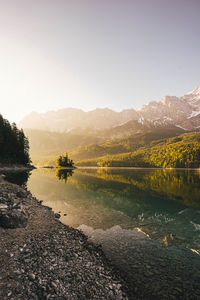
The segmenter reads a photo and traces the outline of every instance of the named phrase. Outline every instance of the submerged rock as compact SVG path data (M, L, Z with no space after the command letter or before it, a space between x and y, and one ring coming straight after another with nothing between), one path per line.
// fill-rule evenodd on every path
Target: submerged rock
M59 219L61 216L59 213L55 213L55 218Z

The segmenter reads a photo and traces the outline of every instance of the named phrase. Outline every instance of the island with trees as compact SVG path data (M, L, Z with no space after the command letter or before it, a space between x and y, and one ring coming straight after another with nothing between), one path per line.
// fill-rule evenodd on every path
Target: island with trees
M65 153L65 155L61 155L57 158L56 163L56 167L59 168L64 168L73 169L75 168L73 160L68 157L68 153Z

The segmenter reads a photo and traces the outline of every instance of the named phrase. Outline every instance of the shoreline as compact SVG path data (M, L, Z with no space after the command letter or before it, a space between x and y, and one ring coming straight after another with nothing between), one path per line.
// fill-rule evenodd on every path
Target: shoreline
M80 169L117 169L138 170L200 170L200 168L168 168L152 167L106 167L90 166L78 166L75 168Z
M0 261L1 265L0 278L1 287L0 294L0 299L92 299L128 299L125 293L126 288L125 284L109 261L105 256L101 248L88 241L87 237L80 231L65 225L59 221L59 214L55 214L50 207L42 205L42 201L38 201L30 192L17 185L4 181L3 176L0 176Z
M31 170L29 171L36 169L36 167L32 165L28 166L20 165L9 165L11 166L7 165L3 166L0 165L0 169L1 173L3 171L27 171Z
M200 170L200 166L199 168L170 168L152 167L107 167L89 166L77 166L72 168L66 167L61 167L63 168L52 166L37 166L32 169L48 169L73 170L90 169L100 169L117 170L154 170L180 170L185 171L196 170ZM12 168L8 169L11 170L15 170ZM1 170L3 171L0 166L0 172ZM21 170L23 170L22 168Z

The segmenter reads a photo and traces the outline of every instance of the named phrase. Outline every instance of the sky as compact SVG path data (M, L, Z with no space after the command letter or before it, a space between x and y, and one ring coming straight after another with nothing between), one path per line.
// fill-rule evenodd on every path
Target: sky
M32 111L43 112L69 107L81 108L86 111L101 107L108 107L117 111L129 108L139 108L144 104L154 100L159 101L164 95L173 95L180 96L192 90L200 84L200 0L34 0L0 0L0 113L11 122L17 122Z

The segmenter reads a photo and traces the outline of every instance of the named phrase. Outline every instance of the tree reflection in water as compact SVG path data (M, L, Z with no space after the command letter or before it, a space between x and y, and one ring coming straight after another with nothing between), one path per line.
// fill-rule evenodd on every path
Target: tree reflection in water
M55 174L58 180L64 181L65 183L65 185L68 179L69 176L70 178L73 174L74 173L73 170L65 169L56 169L56 173Z
M42 169L34 170L28 185L29 188L37 198L44 200L48 206L52 207L54 211L60 211L68 214L67 218L63 218L61 221L76 228L83 224L92 228L106 230L114 226L118 225L123 229L128 229L139 228L149 236L152 240L162 240L166 245L171 246L181 245L200 251L200 224L199 220L200 212L200 175L198 170L176 170L146 169L75 169L72 177L68 178L72 172L67 169L57 169L57 178L55 178L55 170ZM63 185L63 180L68 182Z
M1 173L5 175L5 180L12 183L19 185L25 188L27 187L27 182L31 174L31 172L29 171L12 171L14 172L10 171L11 172L7 171L4 171Z

